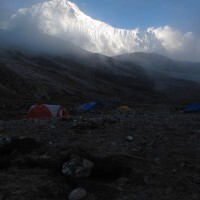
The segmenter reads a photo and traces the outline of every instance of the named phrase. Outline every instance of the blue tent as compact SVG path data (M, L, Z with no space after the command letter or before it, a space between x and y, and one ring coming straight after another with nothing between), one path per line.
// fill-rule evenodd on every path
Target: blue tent
M86 103L78 107L78 110L83 111L89 111L93 109L93 108L97 106L98 103L96 102L89 102L87 103Z
M186 107L184 110L184 112L200 112L200 103L196 103L194 104L190 104L187 106Z

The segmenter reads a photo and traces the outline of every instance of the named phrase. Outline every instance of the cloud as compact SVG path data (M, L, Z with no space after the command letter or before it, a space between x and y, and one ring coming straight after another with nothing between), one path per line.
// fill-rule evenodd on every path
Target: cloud
M171 26L165 26L163 27L155 28L154 31L158 39L159 39L166 50L166 55L176 59L187 60L189 60L200 61L199 54L200 56L200 46L199 48L200 42L200 37L196 36L191 32L189 32L183 33L170 27Z
M200 38L197 36L196 36L191 32L182 33L168 26L164 26L166 27L160 27L156 29L155 30L156 35L161 41L163 46L165 47L167 56L169 56L176 59L187 60L200 61L199 55L200 51L199 44Z

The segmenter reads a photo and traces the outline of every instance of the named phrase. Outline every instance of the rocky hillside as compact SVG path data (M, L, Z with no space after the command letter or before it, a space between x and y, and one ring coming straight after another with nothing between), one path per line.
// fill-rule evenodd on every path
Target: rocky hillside
M67 101L69 102L89 100L108 100L118 102L164 102L168 101L170 102L179 101L183 102L193 99L198 99L199 95L199 84L195 82L174 78L158 72L150 73L152 72L136 64L124 61L119 61L114 58L111 58L96 54L88 54L84 56L75 57L74 55L67 56L31 55L14 51L4 51L0 56L0 82L1 98L13 100L25 99L34 101L38 100L53 101Z

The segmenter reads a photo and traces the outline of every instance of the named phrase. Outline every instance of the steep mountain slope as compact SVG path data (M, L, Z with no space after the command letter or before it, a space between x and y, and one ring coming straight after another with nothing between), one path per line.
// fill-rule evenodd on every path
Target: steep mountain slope
M185 67L182 69L177 61L170 60L173 64L173 69L166 60L170 59L161 57L162 63L151 68L144 66L141 62L135 62L143 57L149 57L150 54L134 54L136 59L126 59L122 57L132 58L131 54L120 57L108 57L98 54L94 54L80 48L68 42L43 34L33 35L31 40L22 34L17 34L7 31L0 31L1 48L0 49L0 89L2 102L10 100L24 100L52 102L71 102L71 103L90 100L107 100L117 102L127 102L131 103L136 102L156 103L173 102L178 101L185 102L191 100L199 100L199 96L200 88L198 83L178 78L173 78L170 73L174 71L181 73L185 73L190 71L189 67L191 63L184 63ZM159 55L153 55L152 62L157 63ZM196 73L198 75L198 66L195 67Z
M15 52L9 52L0 57L0 63L1 75L6 78L0 79L0 84L8 91L10 95L14 94L25 97L30 97L34 99L43 99L48 100L57 96L58 95L65 97L69 100L70 98L78 100L89 99L102 99L106 98L116 100L120 96L127 97L136 95L130 91L133 90L141 85L143 87L142 79L137 81L133 89L133 85L128 82L133 78L124 72L123 76L112 70L112 65L105 66L98 55L94 55L94 57L87 61L87 58L82 65L81 60L77 61L68 57L67 58L46 56L30 56ZM4 92L3 97L7 97L7 93ZM84 64L89 62L91 64ZM148 88L144 90L148 91ZM151 91L150 86L149 89Z
M165 49L162 42L156 35L153 29L149 29L141 33L138 29L132 30L116 29L105 23L97 20L95 20L81 12L77 6L69 1L65 0L52 0L46 2L35 5L30 8L21 9L8 20L4 28L25 32L29 29L34 30L61 38L72 43L89 51L103 54L108 55L114 55L129 52L141 51L156 52L159 48L159 52L163 50L164 53Z
M41 56L34 56L14 51L8 51L0 54L0 72L1 76L0 81L1 102L12 100L17 101L29 101L33 102L38 101L62 103L78 103L90 100L95 100L100 101L104 100L125 103L160 103L185 102L194 100L196 101L200 100L199 96L200 88L198 83L171 78L168 76L157 73L152 74L148 71L137 65L124 62L119 62L111 58L96 54L92 54L86 57L74 58L70 56L49 56L45 55Z
M127 62L130 64L137 64L141 66L145 69L149 70L153 73L158 72L164 75L165 75L176 78L200 82L200 63L198 62L190 62L173 60L168 58L167 57L152 53L148 53L138 52L136 53L126 54L114 57L116 59L119 61L123 62Z

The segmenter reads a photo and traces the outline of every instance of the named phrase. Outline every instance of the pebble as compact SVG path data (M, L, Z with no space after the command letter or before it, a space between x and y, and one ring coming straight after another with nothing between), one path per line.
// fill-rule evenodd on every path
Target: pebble
M4 137L6 138L1 138L0 140L0 144L5 145L10 144L12 141L13 140L9 137Z
M57 127L55 125L51 125L49 126L51 129L55 129Z
M133 141L133 137L131 136L127 136L126 139L128 141Z
M176 171L178 170L174 168L172 171L174 173L178 172Z
M71 192L68 197L69 200L79 200L84 198L87 194L86 190L83 188L80 187L76 189Z
M181 163L180 167L183 168L187 165L185 163Z

